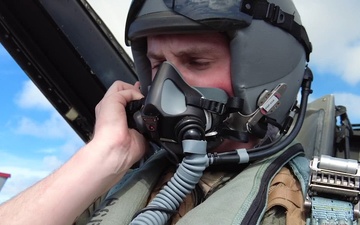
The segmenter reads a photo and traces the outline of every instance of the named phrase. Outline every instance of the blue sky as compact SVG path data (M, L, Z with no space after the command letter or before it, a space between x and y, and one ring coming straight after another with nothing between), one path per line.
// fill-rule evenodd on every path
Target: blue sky
M12 177L7 182L0 193L0 202L5 201L50 173L64 162L84 144L81 140L47 101L8 54L0 44L0 96L1 101L0 120L0 172L11 173ZM314 51L311 57L310 65L315 77L311 99L313 100L327 94L335 94L336 103L347 106L350 119L352 123L360 123L360 115L358 111L360 100L360 29L357 23L360 19L360 0L349 0L345 3L341 1L327 0L294 0L314 47ZM101 1L91 0L90 2L110 28L121 44L123 42L123 25L130 0L107 0Z
M3 46L0 46L0 71L1 99L2 105L0 115L0 172L11 173L11 178L8 179L0 194L0 202L9 198L48 174L60 165L72 155L83 143L81 140L54 109L46 99L7 53Z

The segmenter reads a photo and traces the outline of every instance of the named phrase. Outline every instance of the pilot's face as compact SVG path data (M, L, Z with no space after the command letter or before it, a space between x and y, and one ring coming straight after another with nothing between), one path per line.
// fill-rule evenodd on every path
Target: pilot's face
M192 86L203 87L213 87L222 89L226 91L228 95L233 96L230 72L230 56L229 43L227 38L225 35L218 33L205 33L201 34L177 34L150 36L147 41L148 47L147 55L150 61L152 69L153 78L162 62L167 61L171 62L180 72L187 83Z

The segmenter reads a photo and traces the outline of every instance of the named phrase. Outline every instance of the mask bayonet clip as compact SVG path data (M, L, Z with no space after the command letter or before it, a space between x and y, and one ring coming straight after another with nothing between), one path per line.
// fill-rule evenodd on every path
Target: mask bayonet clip
M259 121L262 117L272 113L281 105L280 99L285 92L287 87L288 86L284 83L280 83L279 85L270 92L266 90L261 95L258 101L258 108L250 119L248 120L247 125L247 130L251 133L252 129Z

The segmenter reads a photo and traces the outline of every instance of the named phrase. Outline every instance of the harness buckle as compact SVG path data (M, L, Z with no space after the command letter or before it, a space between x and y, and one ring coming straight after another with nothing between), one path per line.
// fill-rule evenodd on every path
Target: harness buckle
M360 217L360 207L359 203L360 189L360 167L357 160L349 159L344 159L323 155L320 157L314 157L312 161L310 161L310 170L311 170L307 194L304 205L306 212L314 214L315 208L315 200L322 199L328 199L332 202L336 201L338 205L334 208L330 208L322 204L324 211L329 210L347 211L352 210L352 219L355 220ZM338 206L344 203L351 207L346 209L347 206Z

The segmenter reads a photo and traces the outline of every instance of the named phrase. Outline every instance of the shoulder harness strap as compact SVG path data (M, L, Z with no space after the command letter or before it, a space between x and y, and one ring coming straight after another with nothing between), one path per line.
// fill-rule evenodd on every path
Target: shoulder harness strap
M223 187L214 193L205 201L186 214L176 225L189 224L202 224L205 218L213 224L258 224L266 208L268 190L270 182L278 171L293 158L304 153L301 144L296 144L264 160L259 161L251 165L230 181Z

